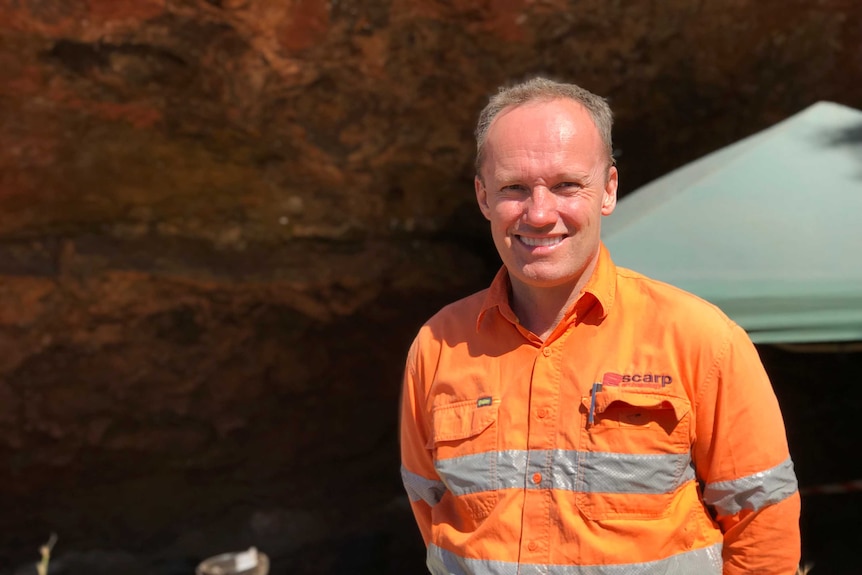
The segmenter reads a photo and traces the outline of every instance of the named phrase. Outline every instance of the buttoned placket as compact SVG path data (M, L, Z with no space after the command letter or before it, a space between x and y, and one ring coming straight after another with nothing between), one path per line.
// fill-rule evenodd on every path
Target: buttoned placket
M524 521L521 527L521 564L546 565L550 563L551 490L553 486L553 469L556 445L556 432L559 410L562 349L571 329L565 329L561 335L554 335L537 348L529 389L529 410L530 418L527 439L528 458L525 472Z

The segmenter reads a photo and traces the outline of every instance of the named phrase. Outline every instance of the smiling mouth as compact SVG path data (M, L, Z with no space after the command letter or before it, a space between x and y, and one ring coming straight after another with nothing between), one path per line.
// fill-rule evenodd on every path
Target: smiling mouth
M547 247L556 245L562 242L564 236L544 237L540 238L536 237L516 236L521 242L530 247Z

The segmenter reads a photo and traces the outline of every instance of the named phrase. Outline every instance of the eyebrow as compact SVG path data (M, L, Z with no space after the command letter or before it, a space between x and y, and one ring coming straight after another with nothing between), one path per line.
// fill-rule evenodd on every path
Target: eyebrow
M592 177L588 172L578 171L569 171L567 172L560 172L552 176L550 180L555 182L568 181L583 181L588 180ZM509 183L518 182L524 182L525 180L512 174L504 172L492 173L495 180L499 182Z

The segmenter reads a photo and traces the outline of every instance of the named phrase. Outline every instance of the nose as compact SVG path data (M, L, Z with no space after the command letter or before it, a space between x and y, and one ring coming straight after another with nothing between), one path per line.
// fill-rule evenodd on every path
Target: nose
M524 223L537 228L554 224L557 218L556 201L556 196L549 190L541 185L532 190L532 192L525 205L523 216Z

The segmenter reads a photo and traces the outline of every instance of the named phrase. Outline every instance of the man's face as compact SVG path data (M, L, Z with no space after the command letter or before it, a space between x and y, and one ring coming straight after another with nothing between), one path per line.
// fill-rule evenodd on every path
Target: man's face
M490 127L485 144L485 159L475 183L476 195L481 211L490 222L493 240L513 283L528 288L575 287L585 273L591 273L599 250L601 216L610 214L616 205L617 169L612 167L601 138L588 112L575 101L560 99L547 102L535 102L507 109L498 115Z

